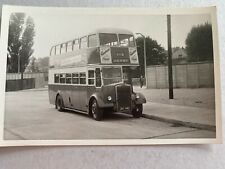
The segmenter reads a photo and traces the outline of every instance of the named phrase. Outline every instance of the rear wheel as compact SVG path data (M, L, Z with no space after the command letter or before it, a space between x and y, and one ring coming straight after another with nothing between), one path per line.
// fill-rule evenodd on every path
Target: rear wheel
M98 121L102 120L103 116L103 110L100 108L99 107L97 102L95 98L91 103L91 108L90 106L91 113L94 119Z
M56 99L56 105L55 105L57 110L61 112L62 111L64 110L64 105L62 97L59 95L58 95Z
M132 109L132 114L134 118L140 118L142 115L143 109L143 105L141 104L137 104L133 110Z

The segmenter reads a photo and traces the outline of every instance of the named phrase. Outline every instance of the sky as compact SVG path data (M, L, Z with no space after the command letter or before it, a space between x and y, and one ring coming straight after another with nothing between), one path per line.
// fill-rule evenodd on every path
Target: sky
M148 36L157 41L163 47L167 50L167 19L166 15L102 15L75 15L71 13L65 14L66 13L52 12L47 14L39 12L39 13L31 12L33 13L25 13L33 18L35 24L34 51L33 55L37 58L48 56L50 49L53 45L68 41L87 34L99 28L122 28L127 29L133 32L134 34L139 32L146 36ZM211 23L210 15L204 14L196 14L194 15L171 15L172 47L176 47L177 46L181 47L185 47L185 40L192 27L197 25L207 23L205 22Z

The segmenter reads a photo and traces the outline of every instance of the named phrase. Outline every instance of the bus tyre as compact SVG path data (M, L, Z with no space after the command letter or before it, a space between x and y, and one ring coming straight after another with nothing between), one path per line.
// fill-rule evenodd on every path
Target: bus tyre
M137 104L133 110L132 109L132 114L134 118L140 118L142 116L143 106L142 104Z
M101 121L103 117L103 110L100 108L99 107L97 102L95 98L91 103L91 108L90 106L91 113L94 119L98 121Z
M62 97L59 95L58 95L56 99L56 109L61 112L64 110L64 105Z

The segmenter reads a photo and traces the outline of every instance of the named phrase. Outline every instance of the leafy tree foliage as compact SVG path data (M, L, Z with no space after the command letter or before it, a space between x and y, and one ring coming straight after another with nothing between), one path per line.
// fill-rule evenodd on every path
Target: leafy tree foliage
M25 72L35 72L35 73L39 72L46 73L48 72L49 62L49 57L36 58L33 56L29 58L29 62L25 70Z
M44 72L44 73L48 72L49 66L49 57L41 57L43 58L38 58L37 63L38 61L38 68L40 72Z
M39 69L37 63L37 59L33 56L29 58L29 63L26 68L25 71L26 72L32 73L37 72L39 72Z
M194 26L189 33L186 39L186 49L188 57L188 61L190 62L207 61L212 61L213 59L213 49L212 32L212 28L211 24L207 23L204 24L196 26Z
M155 40L151 39L150 37L146 37L145 39L146 45L146 62L147 66L150 65L157 65L164 64L166 60L166 52L164 48ZM144 41L143 37L139 37L136 39L138 55L139 59L140 67L140 72L143 76L144 74Z
M32 50L33 43L33 39L35 35L34 28L34 23L31 17L27 17L26 22L25 24L25 14L23 13L12 13L10 17L9 26L8 45L8 49L7 64L8 72L18 72L18 70L23 73L29 61L29 57L33 54L33 48ZM18 69L18 65L20 65L20 70Z
M30 56L33 54L34 50L32 48L34 43L33 40L35 34L34 29L34 23L32 18L30 17L28 17L26 21L26 26L22 35L21 44L21 51L20 49L19 53L21 60L21 71L23 72L25 69L29 61Z
M18 70L18 58L21 45L20 38L23 28L24 21L25 15L24 13L14 13L10 15L9 26L8 43L8 54L7 61L8 65L7 65L9 73L10 72L17 72Z

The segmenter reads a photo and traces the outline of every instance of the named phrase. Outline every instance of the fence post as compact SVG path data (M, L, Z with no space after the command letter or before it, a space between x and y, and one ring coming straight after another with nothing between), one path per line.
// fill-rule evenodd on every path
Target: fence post
M157 71L156 66L154 66L155 72L155 84L156 90L158 88L157 83Z
M186 69L186 74L185 72L186 76L186 83L185 81L186 85L186 88L188 88L188 65L187 63L185 67Z
M199 70L199 64L197 62L197 87L199 88L200 87L200 83Z
M23 90L23 72L21 72L21 90Z

